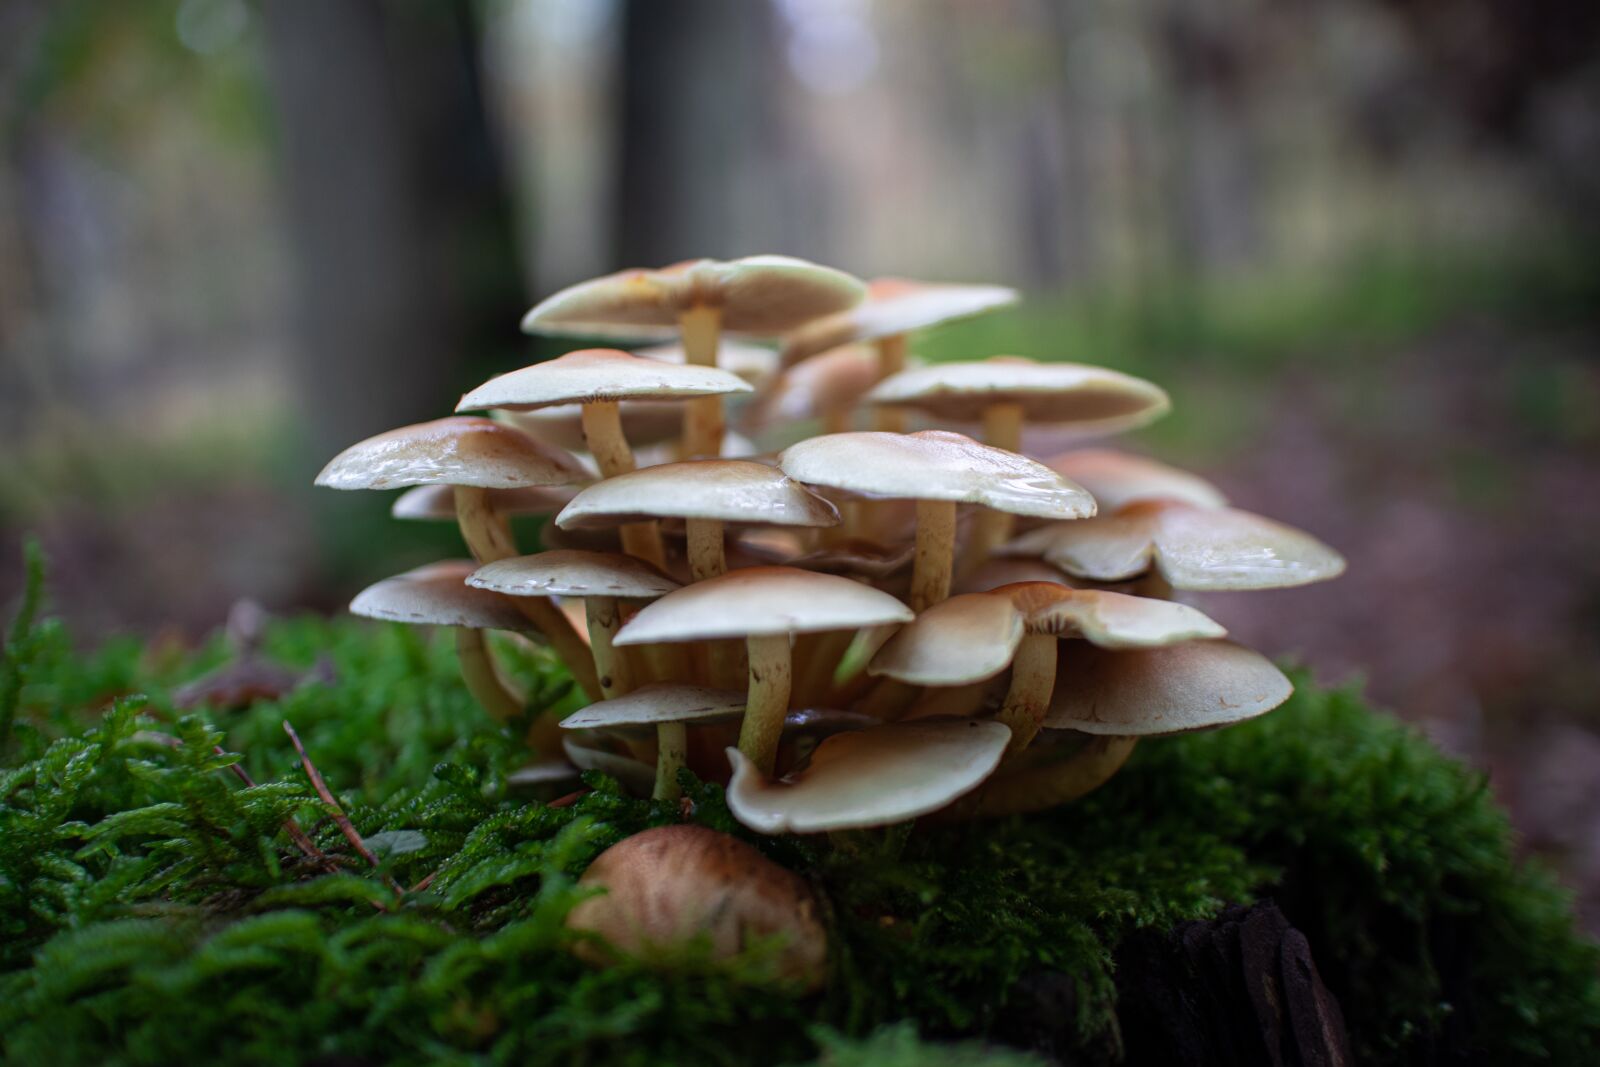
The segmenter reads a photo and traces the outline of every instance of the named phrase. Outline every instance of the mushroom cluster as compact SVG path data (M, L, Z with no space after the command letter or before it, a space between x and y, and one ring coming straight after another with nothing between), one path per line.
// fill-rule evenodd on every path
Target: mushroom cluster
M919 366L907 354L911 334L1015 302L1004 287L862 280L800 259L766 255L622 272L575 285L536 305L523 321L524 331L650 348L587 348L498 376L466 394L451 417L387 432L349 447L322 470L317 484L343 489L408 488L392 508L397 519L455 519L473 560L445 561L377 583L351 603L357 615L455 628L464 683L491 716L511 721L524 704L496 666L486 630L514 631L548 643L591 702L559 723L535 719L528 741L543 761L602 770L661 800L678 796L681 769L724 783L734 817L759 834L809 833L878 826L921 817L970 818L1044 809L1082 796L1114 775L1140 738L1225 726L1271 711L1291 694L1287 677L1178 595L1185 591L1267 589L1328 579L1345 567L1339 554L1305 533L1230 506L1205 480L1149 459L1096 447L1038 460L1022 453L1025 428L1040 425L1087 440L1144 425L1169 410L1168 395L1153 383L1105 368L1008 356ZM546 514L542 551L525 555L512 538L510 517Z

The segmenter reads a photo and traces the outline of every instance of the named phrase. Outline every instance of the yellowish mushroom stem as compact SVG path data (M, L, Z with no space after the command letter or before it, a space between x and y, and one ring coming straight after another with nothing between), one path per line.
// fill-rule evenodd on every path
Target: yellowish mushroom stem
M949 813L956 818L990 817L1046 810L1081 798L1109 781L1126 762L1139 739L1127 736L1092 736L1082 746L1066 757L995 777Z
M611 478L634 471L637 463L622 428L619 403L615 401L597 401L581 405L581 420L585 441L604 478ZM658 525L655 521L623 525L619 531L624 552L649 563L660 569L665 569L665 556Z
M763 775L770 776L774 773L779 742L788 708L792 682L790 641L787 634L751 636L747 639L749 678L746 709L742 723L738 746L741 753L753 762Z
M617 597L591 596L584 599L586 622L599 683L605 699L614 699L631 692L635 685L632 668L627 656L613 645L613 640L621 625L621 614Z
M1009 513L981 507L978 512L971 537L966 547L962 563L964 572L974 569L988 559L996 549L1011 539L1014 526L1014 516ZM983 413L983 435L985 443L998 448L1020 453L1023 410L1020 404L1004 403L987 406Z
M1048 709L1056 678L1058 641L1055 635L1029 633L1024 636L1013 659L1010 685L996 719L1010 728L1012 736L1006 754L1013 755L1027 748L1038 733Z
M601 700L601 691L589 650L571 623L554 604L544 597L512 597L516 606L543 634L590 700ZM475 559L484 564L519 555L505 518L496 511L488 500L487 489L457 485L454 490L458 521L464 540Z
M724 545L724 523L719 520L688 517L685 521L688 559L692 581L703 581L726 573L726 561ZM746 672L743 642L736 641L711 641L706 644L706 681L711 685L724 688L736 688L743 681Z
M955 543L956 505L954 501L918 500L913 572L909 603L913 611L919 613L947 598L950 590Z
M687 763L687 732L685 724L680 722L658 723L657 730L657 765L653 798L659 800L674 800L682 793L677 779L677 771Z
M908 339L906 334L899 334L879 339L875 343L878 359L878 380L881 381L904 370L907 363ZM903 409L893 406L877 406L873 415L873 428L880 431L905 432L906 416Z
M686 402L682 449L683 457L720 457L724 428L723 398L718 396L692 398ZM679 326L687 364L712 367L717 365L721 325L721 309L716 307L697 305L684 310L679 317Z
M492 718L501 722L510 721L523 711L523 700L515 695L496 669L489 652L483 630L466 627L455 627L456 647L460 669L468 691Z

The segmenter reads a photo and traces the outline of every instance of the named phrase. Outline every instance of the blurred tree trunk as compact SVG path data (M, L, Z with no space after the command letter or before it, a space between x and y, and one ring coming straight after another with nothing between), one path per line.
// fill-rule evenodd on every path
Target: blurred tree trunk
M307 428L305 445L322 455L378 430L448 412L454 395L492 361L504 369L526 298L507 195L481 96L476 22L470 0L407 3L396 0L275 0L260 7L268 33L270 73L276 97L301 327L296 363Z
M772 5L751 0L625 0L620 55L620 104L615 254L620 266L661 265L697 256L725 257L754 252L796 249L800 236L791 198L784 195L789 178L778 170L783 155L777 85L783 69L776 54Z

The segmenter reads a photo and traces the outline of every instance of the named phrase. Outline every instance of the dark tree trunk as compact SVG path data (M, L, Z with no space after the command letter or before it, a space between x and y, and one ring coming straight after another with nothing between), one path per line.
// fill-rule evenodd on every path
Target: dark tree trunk
M281 135L282 161L296 270L300 336L296 362L307 430L306 447L321 454L392 425L446 413L454 394L492 363L504 368L518 341L516 326L526 295L515 250L512 214L480 93L477 29L469 0L422 4L365 0L276 0L263 6Z

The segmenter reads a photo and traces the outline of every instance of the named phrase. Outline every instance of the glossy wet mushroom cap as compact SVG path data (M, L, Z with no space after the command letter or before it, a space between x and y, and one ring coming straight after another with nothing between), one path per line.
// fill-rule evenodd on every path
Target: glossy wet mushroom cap
M854 308L808 323L785 339L782 354L783 365L790 366L847 343L874 340L917 331L1014 304L1019 299L1016 290L994 285L916 282L892 277L869 281L867 298Z
M508 558L489 563L475 570L466 580L469 586L514 596L606 597L629 599L653 599L679 588L679 584L646 562L628 555L573 549L556 549L535 554Z
M843 577L809 572L790 567L750 567L684 587L644 607L624 626L616 641L619 645L693 641L853 629L910 621L912 614L904 604L885 593Z
M1226 629L1194 607L1168 600L1134 596L1111 591L1073 589L1049 582L1028 582L994 589L989 595L1006 598L1021 614L1027 632L1083 639L1105 649L1128 649L1158 647L1194 640L1226 637Z
M868 672L917 686L954 686L975 683L997 675L1009 666L1024 633L1023 617L1008 597L983 593L955 596L923 611L914 621L901 629L876 654L869 665Z
M345 490L396 488L429 484L440 484L499 489L560 485L589 480L589 471L572 455L513 428L486 418L455 416L387 431L349 447L328 463L316 478L316 485Z
M695 518L734 523L815 527L835 525L839 520L835 507L774 467L748 460L691 460L648 467L601 481L578 493L555 520L562 529L596 528L653 518Z
M1018 357L994 357L980 361L933 364L900 372L878 384L867 396L868 403L909 407L947 421L972 422L980 420L986 407L999 404L1016 405L1028 423L1071 424L1088 432L1107 433L1143 426L1170 410L1168 394L1154 383L1106 368L1074 363L1039 363Z
M565 729L599 729L654 726L664 722L703 723L735 721L744 711L747 696L744 692L681 684L659 683L646 686L619 698L593 703L563 719L560 725Z
M1045 460L1046 465L1083 486L1096 498L1102 514L1110 514L1132 503L1155 500L1176 500L1196 506L1209 508L1226 506L1227 500L1219 489L1199 476L1143 456L1109 449L1080 449L1063 453Z
M753 386L736 375L720 368L660 362L616 349L584 349L497 376L462 396L457 411L486 409L529 410L572 403L631 400L673 400L751 392Z
M399 623L520 631L530 630L534 626L509 599L495 592L470 587L464 583L478 564L469 560L449 560L426 565L376 583L359 593L348 608L355 615Z

